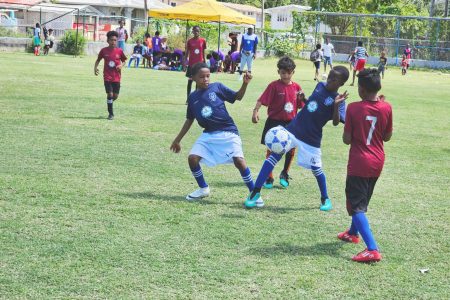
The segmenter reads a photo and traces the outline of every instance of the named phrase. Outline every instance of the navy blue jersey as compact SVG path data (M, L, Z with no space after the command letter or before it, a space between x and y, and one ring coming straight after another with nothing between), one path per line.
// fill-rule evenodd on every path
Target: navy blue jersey
M298 139L311 146L318 148L320 147L322 136L322 129L329 120L333 120L334 100L338 94L337 92L331 92L326 89L326 84L322 82L317 84L315 89L303 108L286 128L290 132ZM339 107L340 121L345 123L345 100Z
M190 94L188 98L188 105L186 119L196 119L199 125L204 128L204 132L227 131L238 134L238 129L228 112L225 106L225 101L232 103L236 102L236 92L230 89L221 83L211 83L207 89L199 89Z

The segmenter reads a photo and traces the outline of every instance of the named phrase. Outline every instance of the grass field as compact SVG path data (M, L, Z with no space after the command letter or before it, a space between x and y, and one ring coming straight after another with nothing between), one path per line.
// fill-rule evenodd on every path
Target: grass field
M35 57L30 54L0 53L0 98L0 297L4 299L32 298L45 299L53 298L242 299L254 298L275 299L450 299L450 293L450 215L449 211L450 143L450 75L415 70L402 77L398 68L388 68L382 91L394 108L394 136L386 146L387 158L385 168L375 190L368 216L384 258L382 262L372 265L356 264L349 259L365 246L345 244L336 239L336 234L348 227L350 220L345 211L344 190L348 149L341 141L343 126L326 125L323 144L323 159L329 190L335 209L327 214L319 211L319 193L314 176L298 167L293 167L291 186L286 191L279 188L262 192L267 206L260 210L244 210L242 204L247 192L238 171L231 165L203 169L205 177L212 189L212 195L205 200L188 204L183 198L197 187L187 165L187 153L201 131L196 123L182 142L182 154L173 154L167 149L184 122L186 79L182 73L135 69L124 69L120 99L115 104L116 120L108 122L102 77L93 76L94 57L75 58L66 56ZM274 59L255 60L255 76L243 101L227 106L241 132L246 158L255 179L263 161L264 149L258 142L264 122L251 124L252 109L257 98L269 82L277 78ZM298 67L294 78L309 95L314 87L312 65L306 61L297 61ZM219 74L211 77L235 89L240 85L234 75ZM357 88L347 86L351 102L358 100ZM421 274L418 269L429 269L428 273Z

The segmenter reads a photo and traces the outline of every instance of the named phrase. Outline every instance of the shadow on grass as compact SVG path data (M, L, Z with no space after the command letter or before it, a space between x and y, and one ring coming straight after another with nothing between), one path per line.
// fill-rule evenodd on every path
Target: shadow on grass
M138 200L145 200L145 199L153 201L166 201L183 202L201 205L212 205L210 204L219 205L228 205L230 204L212 200L208 200L204 198L199 200L191 201L186 200L184 195L170 195L158 194L151 192L136 192L134 193L122 193L119 195Z
M310 246L300 246L294 245L287 243L282 243L269 247L253 248L251 252L263 257L271 257L283 255L302 256L324 256L339 257L343 257L339 252L339 248L343 247L344 243L339 241L335 241L337 242L320 243Z
M94 120L105 119L106 121L107 117L105 116L96 116L98 117L90 116L79 116L81 117L73 116L66 116L62 118L69 119L79 119L90 120Z

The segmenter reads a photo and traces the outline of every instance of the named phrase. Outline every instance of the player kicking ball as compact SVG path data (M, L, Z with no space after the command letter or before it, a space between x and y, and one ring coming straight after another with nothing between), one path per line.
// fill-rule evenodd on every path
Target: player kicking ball
M326 83L322 82L317 84L313 93L306 102L304 107L289 124L286 128L290 135L292 142L290 148L286 149L287 152L294 148L298 148L298 165L311 170L317 181L321 195L320 211L328 211L332 209L332 203L328 196L325 175L322 169L321 152L320 148L322 136L322 129L329 120L333 120L333 125L337 126L341 122L345 122L345 100L348 96L347 91L340 95L338 92L339 88L345 84L349 77L349 72L346 67L336 66L331 70ZM272 153L265 161L255 183L255 187L243 204L248 208L259 207L263 207L264 203L260 196L261 188L271 172L282 157L282 154Z
M343 140L345 144L350 145L346 184L347 211L352 218L351 227L346 231L338 234L339 239L346 242L359 243L359 233L362 237L367 248L352 258L353 261L362 262L376 262L381 260L382 258L375 240L372 234L366 214L369 203L376 183L381 173L384 163L384 143L391 139L393 127L392 109L390 104L384 100L384 96L377 96L378 92L381 88L381 80L379 71L375 69L364 69L358 75L358 93L362 100L348 105Z
M178 153L182 150L180 143L182 139L189 130L195 119L200 126L204 128L204 131L194 144L190 152L188 159L190 169L200 188L185 197L188 201L200 199L210 195L210 189L204 178L200 164L203 163L210 167L220 164L233 163L240 172L243 180L250 191L252 191L254 187L252 176L244 158L241 141L237 127L226 109L225 102L233 103L237 100L241 100L245 93L248 85L252 78L251 74L245 74L241 88L236 92L232 90L220 83L214 83L210 84L210 70L205 63L200 62L192 66L191 71L192 77L198 88L188 96L186 120L182 128L170 147L173 152Z

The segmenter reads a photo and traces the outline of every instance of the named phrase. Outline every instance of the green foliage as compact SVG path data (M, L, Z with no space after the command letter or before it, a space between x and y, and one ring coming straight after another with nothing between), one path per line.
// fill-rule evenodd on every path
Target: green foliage
M5 27L0 27L0 37L14 37L21 38L28 37L29 35L18 32L16 30L12 30Z
M292 57L298 56L295 52L294 43L288 39L283 37L277 37L272 41L268 43L267 42L266 49L274 53L276 56L281 57L286 55Z
M61 47L61 52L65 54L74 55L80 55L84 53L85 48L86 44L86 40L83 36L83 35L79 33L77 38L76 31L74 30L68 30L70 31L66 31L64 37L62 38L60 43Z

